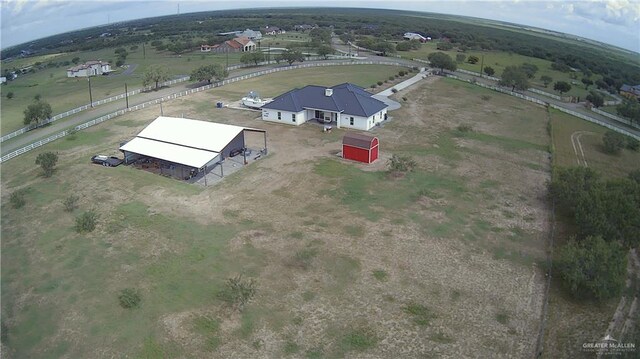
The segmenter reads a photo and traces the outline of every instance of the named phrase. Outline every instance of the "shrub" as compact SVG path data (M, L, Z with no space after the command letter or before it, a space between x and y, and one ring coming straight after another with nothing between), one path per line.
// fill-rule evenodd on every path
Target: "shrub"
M137 308L141 302L141 298L139 293L136 289L132 288L126 288L122 290L118 296L119 302L122 307L126 309Z
M399 71L398 75L402 77L403 75L404 77L406 73L404 72L406 71L401 70L402 71Z
M389 76L388 80L389 78L389 81L392 81L396 78L393 76Z
M241 275L232 278L228 278L225 286L218 294L219 299L236 308L240 311L242 311L247 303L254 297L257 290L256 286L256 282L253 278L248 280L244 280Z
M378 81L377 84L379 86L380 86L384 83L382 81Z
M394 154L389 161L389 167L392 172L411 172L416 165L416 162L412 158L408 156L400 156Z
M407 101L407 97L402 97L402 100L406 102Z
M623 135L613 131L607 131L603 137L603 143L605 152L612 154L616 154L620 152L621 149L625 147L626 138Z
M414 303L410 303L404 307L404 312L413 316L413 321L417 324L421 326L425 326L429 325L431 320L435 318L435 314L432 313L426 306L419 304Z
M461 133L473 132L472 131L472 126L469 124L461 124L457 126L456 130Z
M36 158L35 163L41 166L43 170L45 177L50 177L53 173L56 162L57 164L58 157L56 153L50 152L46 152L44 153L40 153Z
M86 211L80 215L76 217L75 230L79 233L87 232L91 232L95 229L98 217L97 213L91 209L90 211Z
M10 195L10 200L11 206L15 209L17 209L23 207L26 203L26 201L24 197L25 193L25 190L17 190Z
M391 89L392 93L396 93L399 91L395 88L393 88Z
M292 261L292 265L306 270L306 269L310 268L313 261L317 254L317 250L313 248L307 248L296 252Z
M370 87L373 89L374 89L378 86L376 84L372 84Z
M6 94L6 98L8 99L12 99L14 97L14 93L10 91Z
M63 202L64 210L67 212L71 212L77 208L77 203L79 199L79 197L74 195L69 195Z
M388 273L386 271L382 270L374 270L372 273L375 278L380 281L386 281L388 277Z
M627 149L638 152L637 151L640 149L640 141L632 137L627 137L627 143L626 145Z

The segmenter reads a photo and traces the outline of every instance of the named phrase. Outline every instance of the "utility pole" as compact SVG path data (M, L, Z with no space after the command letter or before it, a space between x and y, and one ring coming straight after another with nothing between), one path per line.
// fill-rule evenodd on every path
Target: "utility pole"
M483 69L484 55L482 55L481 59L481 63L480 76L483 77Z
M128 96L128 92L127 85L125 82L125 92L126 106L127 110L129 107Z
M91 77L89 74L88 79L89 87L90 103L90 107L93 108L92 91L91 87L91 83L90 79Z

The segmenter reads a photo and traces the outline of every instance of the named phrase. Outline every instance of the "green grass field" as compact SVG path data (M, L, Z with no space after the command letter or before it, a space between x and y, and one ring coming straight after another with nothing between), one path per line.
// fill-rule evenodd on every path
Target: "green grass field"
M577 161L571 139L571 135L576 132L584 132L580 139L588 165L605 177L624 177L632 170L637 169L640 162L640 152L636 152L625 149L618 155L614 155L608 154L603 151L602 139L603 134L609 130L607 128L582 120L556 110L551 110L551 114L554 146L554 161L556 166L564 167L577 166Z
M517 66L526 63L534 64L538 67L538 71L535 76L531 81L532 86L541 90L558 95L553 89L553 83L546 88L540 79L541 76L546 75L551 77L554 81L565 81L572 84L572 89L562 96L572 95L584 99L588 93L581 81L582 73L576 72L577 79L571 79L569 73L565 73L551 69L551 61L521 55L512 53L492 51L476 51L470 50L463 53L467 57L474 55L481 59L484 57L484 66L491 66L495 71L494 77L499 77L506 66L516 65ZM422 43L420 50L406 51L402 51L398 52L402 57L410 59L415 58L426 60L429 54L437 51L437 42ZM482 61L472 65L466 61L462 63L457 63L458 68L476 72L480 72ZM448 51L443 51L451 56L455 60L456 56L459 52L453 50ZM600 78L598 75L594 75L590 78L594 81Z
M5 134L23 127L23 111L33 100L35 96L39 95L52 106L53 115L90 103L88 79L84 78L66 78L66 67L42 69L35 73L22 75L0 88L2 99L0 133ZM213 63L226 64L226 55L222 54L203 53L196 51L180 55L176 55L166 52L157 52L147 44L144 56L141 45L135 51L127 47L129 54L126 63L139 65L131 75L122 76L123 69L117 69L113 75L92 77L91 84L94 101L123 93L125 82L130 90L142 87L142 78L145 70L152 64L160 64L167 67L171 78L181 75L189 75L192 70L202 65ZM19 60L2 65L8 68L25 66L39 61L44 62L49 60L58 62L68 61L77 56L81 58L81 62L98 59L103 61L115 59L114 48L108 48L103 50L80 53L65 54L54 57L48 55ZM239 64L240 54L229 54L229 64ZM10 100L5 97L8 92L14 92L14 97Z

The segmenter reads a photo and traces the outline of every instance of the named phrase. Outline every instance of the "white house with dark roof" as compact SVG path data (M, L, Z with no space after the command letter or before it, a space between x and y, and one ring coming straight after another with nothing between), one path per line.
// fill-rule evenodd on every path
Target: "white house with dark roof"
M67 69L67 77L85 77L106 74L112 71L108 62L95 60L93 61L89 61L79 65Z
M287 124L296 126L308 121L315 120L324 123L334 123L338 129L342 127L363 130L368 130L386 119L388 105L374 98L361 87L348 83L344 83L329 88L321 86L309 85L299 89L295 89L274 98L272 102L262 106L262 120Z

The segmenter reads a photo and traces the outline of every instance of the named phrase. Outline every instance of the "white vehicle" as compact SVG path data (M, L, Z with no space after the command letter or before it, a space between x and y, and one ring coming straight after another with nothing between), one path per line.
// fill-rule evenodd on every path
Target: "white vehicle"
M247 94L247 96L243 97L241 101L244 106L251 108L259 109L260 108L264 105L271 101L264 100L260 98L257 92L253 91L252 91Z

